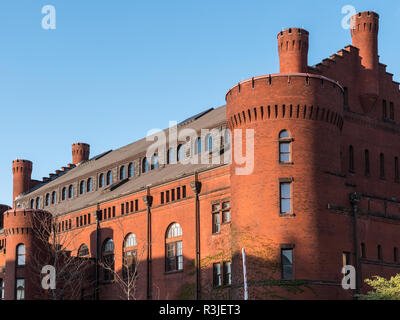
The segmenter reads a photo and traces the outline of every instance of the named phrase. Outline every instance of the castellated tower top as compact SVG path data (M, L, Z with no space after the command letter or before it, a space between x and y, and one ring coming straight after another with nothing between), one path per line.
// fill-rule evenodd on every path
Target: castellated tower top
M12 162L13 180L13 201L20 195L26 192L30 189L31 176L32 170L32 162L28 160L17 159Z
M290 28L280 32L277 37L278 39L278 47L280 62L280 73L306 73L308 66L309 32L303 29L299 28Z
M351 25L352 45L360 49L360 55L362 59L361 64L368 70L375 70L378 66L378 42L379 20L379 16L377 13L370 11L358 13L351 18Z
M72 152L73 164L76 165L84 161L86 161L89 159L90 151L90 145L85 143L74 143L72 146Z

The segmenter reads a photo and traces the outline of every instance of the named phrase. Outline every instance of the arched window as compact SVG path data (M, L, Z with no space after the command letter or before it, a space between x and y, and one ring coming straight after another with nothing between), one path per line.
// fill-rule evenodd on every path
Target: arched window
M0 279L0 300L4 300L4 283L3 279Z
M81 195L85 193L86 189L86 183L85 181L81 181L80 184L79 192Z
M206 145L206 151L212 151L213 149L213 138L211 134L207 134L205 139Z
M231 133L229 129L227 128L225 129L224 130L224 135L223 139L224 139L223 143L224 147L224 150L229 150L230 145L231 141Z
M182 235L182 231L181 226L177 223L172 223L168 228L166 232L166 271L169 272L174 271L183 270L183 258Z
M25 261L26 263L25 257L26 259L26 253L25 246L23 244L19 244L16 249L17 257L17 266L25 266Z
M72 185L70 185L68 191L68 197L69 199L73 198L74 194L74 186Z
M108 239L104 242L102 254L102 259L104 266L104 268L103 279L107 281L112 280L114 277L114 269L115 265L114 252L114 243L112 239Z
M349 146L349 171L353 173L354 173L354 150L353 146Z
M31 199L31 204L30 202L31 209L34 209L35 207L35 200L33 199Z
M143 157L142 164L142 172L145 173L149 171L149 164L146 156L144 159Z
M195 154L201 154L202 150L202 142L201 137L198 137L196 140L195 150Z
M152 158L151 165L151 170L156 169L157 169L159 165L158 160L158 155L156 154L154 154Z
M92 178L89 178L87 181L87 192L91 192L93 189L93 182Z
M184 149L183 145L179 145L177 149L177 161L182 161L184 158Z
M48 194L50 193L46 194L45 199L45 206L49 206L50 204L50 194Z
M128 166L128 177L130 178L134 176L134 164L132 163L131 162Z
M40 209L40 204L41 206L40 199L38 196L36 199L36 209Z
M52 198L51 202L52 204L56 204L57 200L57 195L56 191L53 191L52 194Z
M62 190L62 200L66 200L67 198L67 190L65 186Z
M78 257L88 257L89 255L89 249L87 245L86 244L82 244L79 249L78 252Z
M130 233L126 237L124 241L123 252L124 261L123 264L123 273L124 279L128 280L129 281L133 278L135 274L137 253L137 242L135 234Z
M176 160L174 148L170 148L168 149L167 160L167 164L172 164L176 163Z
M120 180L124 180L126 177L126 167L124 166L123 165L120 169Z
M282 163L290 163L291 161L291 144L292 140L288 131L284 130L280 132L279 137L279 162Z
M385 178L385 168L384 159L384 155L382 152L380 155L380 178L383 179Z
M103 173L101 175L100 173L99 180L99 186L100 188L104 187L105 183L105 177Z
M112 183L112 172L111 170L107 172L107 181L106 179L107 185L113 184Z

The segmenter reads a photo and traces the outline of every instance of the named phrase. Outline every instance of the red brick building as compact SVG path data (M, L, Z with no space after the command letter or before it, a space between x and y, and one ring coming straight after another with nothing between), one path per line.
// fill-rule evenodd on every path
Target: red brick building
M117 150L111 150L90 159L90 146L79 142L72 147L73 162L40 181L31 180L32 163L26 160L13 161L13 209L0 207L4 217L0 239L3 252L0 257L0 280L5 299L46 297L46 292L39 287L39 271L32 269L34 251L43 244L38 238L33 219L51 213L55 223L51 234L64 239L57 247L70 255L94 262L97 267L79 289L80 298L115 299L130 297L140 299L243 299L243 273L241 249L246 251L249 299L266 299L284 297L299 299L348 299L358 291L366 290L362 280L373 275L391 276L400 271L398 252L400 242L396 236L400 229L400 179L399 170L400 98L399 85L379 60L378 49L379 15L373 12L361 12L352 18L352 43L315 66L308 66L309 33L293 27L277 34L281 73L256 77L239 83L226 93L226 106L208 110L178 124L176 144L171 130L164 131L168 141L164 153L160 148L149 158L146 153L153 142L144 139ZM356 272L357 290L344 290L341 286L343 265L354 265ZM241 163L235 152L251 155L254 146L254 166L249 174L240 174ZM131 291L127 294L126 278L134 274ZM202 135L201 129L219 129ZM190 135L186 129L193 129L199 138ZM64 298L78 298L68 292ZM231 156L231 164L225 160Z

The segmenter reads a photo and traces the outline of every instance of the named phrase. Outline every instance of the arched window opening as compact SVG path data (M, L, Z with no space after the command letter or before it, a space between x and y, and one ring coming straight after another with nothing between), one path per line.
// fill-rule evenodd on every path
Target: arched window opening
M78 252L78 257L89 257L89 249L87 245L86 244L82 244L79 249Z
M40 209L40 204L41 206L40 199L38 196L36 199L36 209Z
M177 223L172 223L168 228L166 234L166 271L169 272L183 270L183 252L182 231L181 226Z
M45 206L49 206L50 204L50 194L48 194L50 193L46 194L45 199Z
M107 281L113 280L114 276L115 259L114 258L114 243L112 239L108 239L104 242L102 254L103 270L103 278L106 282Z
M72 185L70 185L68 191L68 197L69 199L73 198L74 194L74 186Z
M120 180L124 180L126 177L126 167L124 166L123 165L120 169Z
M99 186L100 188L104 187L105 183L105 177L103 173L101 175L100 173L99 180Z
M206 145L206 149L205 147L206 151L207 151L211 152L213 149L213 138L211 134L207 134L205 139Z
M93 189L93 182L92 178L89 178L87 181L87 192L91 192Z
M62 190L62 200L66 200L67 198L67 190L65 186Z
M198 137L196 140L195 150L195 154L201 154L202 150L202 142L201 137Z
M112 179L113 179L112 175L112 171L111 170L107 172L107 181L106 179L107 185L113 184L112 183Z
M86 185L85 181L81 181L80 183L79 192L80 195L84 194L86 190Z
M145 173L149 171L149 163L147 157L145 157L144 159L143 157L142 164L142 172Z
M167 158L167 164L172 164L176 163L176 160L174 148L170 148L168 149Z
M35 209L35 200L33 199L31 199L30 205L31 209Z
M134 176L134 164L132 163L131 162L128 166L128 177L130 178Z
M179 145L177 149L177 161L182 161L184 158L184 149L183 145Z
M279 162L282 163L291 163L292 159L291 154L292 145L291 147L292 140L288 131L284 130L280 132L279 137Z
M57 195L56 191L53 191L52 194L52 198L51 202L52 204L56 204L57 200Z
M124 279L130 281L136 274L136 270L137 248L137 244L136 235L131 233L126 236L126 237L124 241L123 252L123 258L124 256L123 265L123 275Z
M158 159L158 155L156 154L154 154L152 158L151 165L151 170L156 169L159 167Z
M26 252L24 244L19 244L16 249L17 257L17 266L25 266L26 260Z

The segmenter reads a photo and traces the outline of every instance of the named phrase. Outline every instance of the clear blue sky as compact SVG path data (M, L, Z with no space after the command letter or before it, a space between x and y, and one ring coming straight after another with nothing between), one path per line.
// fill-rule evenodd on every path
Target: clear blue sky
M289 27L302 27L310 31L309 65L316 64L351 42L350 32L341 28L341 7L352 4L358 11L373 10L381 14L380 45L381 61L388 65L388 71L395 74L395 80L400 81L400 65L399 61L400 43L396 37L400 28L400 2L396 0L323 1L211 0L195 1L191 0L149 1L123 0L0 0L0 117L2 126L0 144L0 203L12 205L12 189L11 161L16 158L28 159L34 162L33 177L38 180L71 161L71 143L86 142L91 145L92 155L123 146L145 136L149 128L167 128L169 120L182 120L207 108L223 105L226 91L239 81L253 76L278 72L276 36L281 29ZM49 4L56 6L57 30L46 31L41 28L42 7Z

